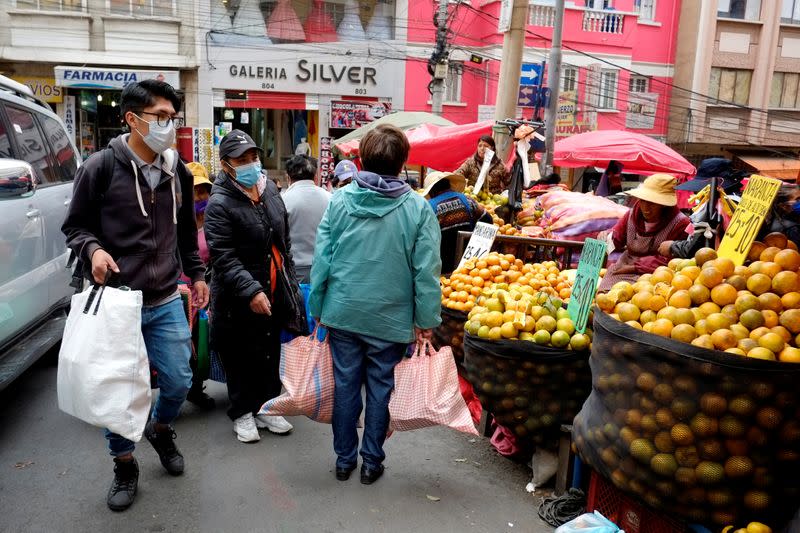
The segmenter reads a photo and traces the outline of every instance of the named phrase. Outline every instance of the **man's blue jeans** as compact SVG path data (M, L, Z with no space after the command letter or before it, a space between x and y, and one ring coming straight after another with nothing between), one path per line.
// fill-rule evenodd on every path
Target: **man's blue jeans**
M182 300L179 298L158 306L146 306L142 308L142 331L151 367L157 371L160 393L150 416L159 423L169 424L176 418L191 386L192 374L189 363L191 355L191 337ZM133 442L105 429L111 455L118 456L133 452L135 446Z
M357 423L362 410L361 385L366 382L366 403L365 424L361 453L363 464L371 468L377 468L385 458L383 447L389 424L389 412L388 407L391 393L394 387L394 368L403 359L409 343L394 343L368 336L329 328L329 336L333 359L335 386L332 426L334 439L334 449L337 456L336 467L341 468L353 468L357 462L358 444Z

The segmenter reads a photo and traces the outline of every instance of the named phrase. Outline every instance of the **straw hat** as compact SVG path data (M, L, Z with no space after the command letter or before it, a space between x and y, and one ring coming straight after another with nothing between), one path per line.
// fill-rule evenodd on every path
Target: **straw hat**
M650 202L664 206L671 207L677 205L677 199L675 191L677 180L674 176L667 174L660 173L654 174L645 179L637 188L626 192L629 195Z
M430 194L431 189L439 182L445 179L449 180L450 186L453 191L459 192L463 192L466 185L466 181L464 177L458 174L435 171L427 174L422 188L421 194L426 197Z
M192 162L185 164L190 171L194 177L194 181L193 186L204 185L212 186L212 183L209 178L208 173L205 167L201 164L197 162Z

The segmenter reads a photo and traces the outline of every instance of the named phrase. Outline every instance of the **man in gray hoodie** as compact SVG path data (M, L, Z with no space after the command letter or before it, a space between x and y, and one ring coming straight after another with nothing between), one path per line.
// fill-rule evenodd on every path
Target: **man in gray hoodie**
M193 201L193 178L174 150L176 114L181 102L174 89L165 83L154 79L126 85L121 96L121 114L132 132L113 139L107 148L89 158L76 174L72 202L62 229L70 247L85 265L84 277L102 284L111 270L111 284L127 286L143 292L142 331L151 365L157 372L160 393L143 434L153 446L168 473L176 476L183 473L184 461L174 442L175 432L170 425L176 417L191 385L192 374L189 364L191 351L189 327L176 285L181 271L191 278L195 303L199 308L207 306L209 294L198 253ZM138 484L138 465L133 457L134 443L106 429L110 451L115 463L115 476L107 496L107 507L120 512L133 504ZM106 149L114 154L109 175L105 160Z

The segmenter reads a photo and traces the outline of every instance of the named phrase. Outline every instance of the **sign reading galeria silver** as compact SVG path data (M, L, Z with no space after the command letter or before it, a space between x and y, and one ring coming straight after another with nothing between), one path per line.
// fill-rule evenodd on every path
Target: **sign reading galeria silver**
M405 62L401 59L391 59L398 52L387 48L372 46L348 44L348 50L333 47L329 54L319 54L319 47L315 47L315 53L306 53L297 50L303 46L294 45L291 50L281 50L281 45L273 45L263 50L227 47L208 47L208 62L213 66L207 73L214 89L273 91L299 93L386 97L394 97L401 90L404 79Z

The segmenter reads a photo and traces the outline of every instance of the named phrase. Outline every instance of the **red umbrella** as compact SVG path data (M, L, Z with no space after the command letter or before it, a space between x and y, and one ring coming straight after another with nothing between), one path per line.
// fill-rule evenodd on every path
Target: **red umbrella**
M451 171L456 169L469 157L475 153L478 140L481 135L491 134L493 124L492 120L462 125L446 126L440 126L425 124L405 132L411 146L407 164L420 165L444 171ZM344 143L336 145L336 149L345 157L357 156L359 140L355 139Z
M623 164L624 172L645 175L662 172L688 177L696 173L695 167L679 154L666 145L650 137L641 134L620 130L598 130L572 136L555 143L553 165L561 167L607 167L610 161L614 160Z

